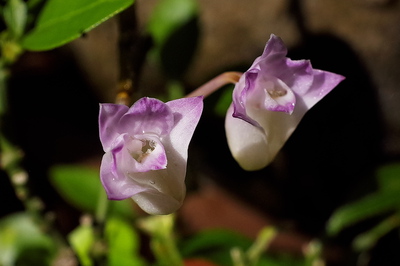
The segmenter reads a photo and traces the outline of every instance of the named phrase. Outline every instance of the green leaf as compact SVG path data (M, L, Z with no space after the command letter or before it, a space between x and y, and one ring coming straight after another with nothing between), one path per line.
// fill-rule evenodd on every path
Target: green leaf
M90 266L94 264L90 255L91 250L95 241L95 237L93 228L89 225L81 225L76 228L68 235L68 239L73 249L77 255L82 266Z
M99 176L99 172L91 168L75 165L58 165L51 168L49 173L50 177L50 180L61 196L71 204L77 208L91 213L95 213L100 191L103 191ZM121 201L109 201L109 210L110 214L119 215L132 218L134 213L129 200L125 200Z
M355 224L370 217L390 211L398 209L400 206L400 193L397 191L383 191L380 193L376 193L365 197L360 200L350 204L344 206L340 208L333 214L329 220L327 225L327 229L328 233L332 235L336 234L345 228Z
M8 0L6 5L4 8L3 12L5 22L11 34L14 39L17 39L22 36L23 33L25 28L27 17L27 8L25 2L21 0Z
M50 265L50 261L55 252L54 244L51 238L40 230L38 226L27 213L17 213L8 216L0 220L0 265L4 266L13 265Z
M196 255L203 254L208 251L223 250L229 255L229 250L233 247L238 247L243 250L247 249L251 246L252 242L251 240L241 235L234 232L228 230L216 229L212 229L201 232L186 240L181 243L180 248L181 252L184 257L195 257Z
M178 28L185 24L197 14L197 2L193 0L160 0L158 4L153 12L148 24L148 30L152 36L154 40L157 45L162 45L169 36Z
M115 217L111 217L113 218L108 219L105 227L105 235L108 245L108 266L140 266L145 265L144 260L140 257L139 252L139 237L135 230L133 230L132 226L125 221Z
M48 0L44 8L39 17L34 29L22 40L22 46L28 50L48 50L60 46L77 38L111 17L133 4L134 0Z

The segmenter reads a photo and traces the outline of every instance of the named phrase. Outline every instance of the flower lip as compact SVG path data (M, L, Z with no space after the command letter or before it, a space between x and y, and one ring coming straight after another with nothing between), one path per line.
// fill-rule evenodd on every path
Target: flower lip
M295 94L293 92L283 81L277 78L273 77L268 77L266 78L260 78L259 84L255 85L264 89L258 90L254 90L253 95L249 95L250 99L250 105L252 100L254 104L258 105L262 108L266 110L278 112L284 112L290 115L293 111L295 106L296 100ZM262 98L264 100L262 103Z

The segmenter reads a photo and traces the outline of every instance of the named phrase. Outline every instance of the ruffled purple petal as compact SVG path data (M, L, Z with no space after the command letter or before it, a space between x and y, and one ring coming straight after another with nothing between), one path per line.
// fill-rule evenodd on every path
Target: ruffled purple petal
M249 93L254 90L259 70L257 69L251 69L244 73L236 84L233 93L232 99L233 103L233 117L241 119L253 125L254 126L258 127L262 130L258 123L253 119L247 115L246 110L247 98Z
M144 97L135 102L133 106L129 109L127 113L121 117L118 127L119 132L123 132L133 136L139 134L152 134L160 136L167 135L171 130L174 124L174 118L172 113L170 109L166 104L161 101L157 99L152 98Z
M267 57L268 59L269 60L265 63L270 63L274 61L275 60L280 60L280 59L285 57L287 53L287 49L281 38L280 38L273 34L271 34L269 39L264 49L263 53L260 57L256 59L253 65L260 63L262 64L261 61L264 61Z
M102 142L103 150L106 152L110 150L112 146L113 141L116 139L119 134L117 130L117 126L122 116L127 112L129 108L125 105L111 104L100 104L99 119L99 133L101 144Z

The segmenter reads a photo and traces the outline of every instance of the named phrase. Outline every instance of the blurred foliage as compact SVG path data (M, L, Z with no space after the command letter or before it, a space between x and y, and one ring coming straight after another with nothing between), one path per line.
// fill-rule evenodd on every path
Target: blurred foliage
M190 64L197 47L198 39L200 33L197 21L198 15L197 0L160 0L152 14L148 23L147 29L154 42L153 50L149 57L156 59L160 63L163 70L169 78L174 80L182 78Z
M327 225L327 232L331 235L337 234L347 228L373 217L385 217L382 222L365 232L357 236L353 242L353 247L358 251L365 251L371 249L378 241L382 237L386 234L395 229L399 229L400 223L400 163L394 163L382 166L378 169L376 174L379 186L379 190L356 201L345 205L339 208L331 217Z
M231 85L223 89L221 94L214 108L214 110L215 114L221 117L225 117L226 115L226 113L229 107L232 102L232 95L234 87L235 86Z
M59 193L72 205L84 211L94 214L97 209L98 200L102 193L104 193L103 188L99 179L99 171L90 168L77 165L56 165L51 168L49 174L50 180ZM134 218L134 212L132 206L129 201L109 201L109 215L117 215L130 218Z
M286 265L291 266L311 266L317 261L321 261L321 245L316 242L311 242L309 246L305 249L305 254L304 258L292 256L288 254L269 253L268 250L269 245L278 232L272 227L266 227L260 231L256 241L252 240L238 233L225 229L213 229L202 231L185 239L181 239L179 243L179 250L184 258L204 258L215 263L216 265L225 266L282 266Z
M9 34L13 37L12 38L16 39L20 38L23 34L26 25L27 17L27 7L24 1L20 0L9 0L3 10L4 22L5 20L6 25L9 30Z
M68 236L69 242L75 253L77 255L82 266L90 266L94 264L91 258L90 253L95 240L94 230L92 226L87 224L83 224L74 229Z
M89 266L101 261L110 266L185 265L185 259L200 257L222 266L252 266L299 265L306 266L323 265L322 255L323 245L317 241L312 242L304 249L304 257L294 258L286 254L268 254L268 247L277 231L266 227L255 241L233 232L225 230L214 230L206 231L181 239L176 229L174 215L139 218L133 209L129 200L121 201L104 201L104 192L99 179L99 171L77 165L56 165L51 168L49 174L53 186L66 201L79 210L88 214L88 220L82 219L81 223L67 235L69 244L82 265ZM8 67L14 63L24 50L38 51L52 49L67 43L81 36L102 22L133 4L134 0L9 0L0 2L1 21L0 46L1 50L0 67L0 115L7 111L6 79L10 73ZM146 29L154 41L153 56L158 60L169 79L167 87L167 100L177 99L184 96L184 87L180 80L189 66L196 49L200 32L198 25L198 6L196 0L159 0ZM370 218L381 217L381 221L354 238L353 245L356 251L363 252L372 248L383 236L400 227L400 163L394 163L380 168L377 172L379 190L359 200L341 207L332 216L327 225L327 231L330 236L336 235L346 229ZM37 221L31 213L26 212L9 215L0 220L0 266L25 265L50 265L61 244L59 239L49 232L45 219ZM1 137L2 166L11 171L20 170L21 152ZM224 88L215 107L215 112L223 117L231 102L232 86ZM146 233L149 239L152 253L150 258L142 258L141 247L147 243L143 240L142 232ZM91 218L99 214L100 219L93 222ZM152 255L157 260L154 264Z
M28 213L16 213L0 219L0 265L4 266L23 265L50 265L50 262L55 252L55 242L49 235L42 231L38 224L33 219Z
M138 225L140 229L147 233L150 237L150 246L153 253L156 258L157 263L155 264L158 266L168 266L170 265L183 266L183 261L180 252L177 247L175 233L174 229L175 219L175 214L169 214L171 215L153 216L145 217L138 220Z
M158 4L152 14L148 24L148 29L155 43L160 46L164 44L173 33L175 31L191 20L191 19L197 15L197 2L193 0L159 0Z
M145 261L140 255L140 238L138 233L134 229L131 224L125 220L116 217L112 217L107 220L105 228L105 237L108 247L108 252L107 265L112 266L140 266L147 265Z

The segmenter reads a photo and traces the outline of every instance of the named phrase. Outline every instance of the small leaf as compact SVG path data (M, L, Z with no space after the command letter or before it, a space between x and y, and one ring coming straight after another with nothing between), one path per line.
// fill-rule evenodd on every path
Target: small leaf
M90 256L90 253L95 240L94 232L93 228L89 225L81 225L76 228L69 234L68 239L73 249L77 255L82 266L90 266L94 264Z
M360 200L350 204L344 206L340 208L333 214L329 220L327 225L327 229L328 233L332 235L336 234L343 229L363 220L379 214L398 209L400 205L400 193L397 191L384 191L386 192L372 194L363 198Z
M109 247L108 252L108 266L140 266L145 265L144 261L139 255L139 248L140 244L138 235L128 223L121 219L115 217L108 219L105 228L105 236Z
M8 28L14 39L17 39L22 36L23 33L25 28L27 17L27 8L25 2L21 0L8 0L6 5L3 10L4 14L4 19L6 23Z
M60 46L77 38L111 17L133 4L134 0L48 0L44 8L39 17L34 29L22 40L22 46L28 50L48 50Z
M75 165L58 165L51 168L49 173L50 175L50 180L62 197L74 206L80 209L91 213L95 212L100 191L103 190L99 177L99 172L91 168ZM133 217L133 210L128 199L123 201L109 201L109 208L110 214L119 215L126 217Z

